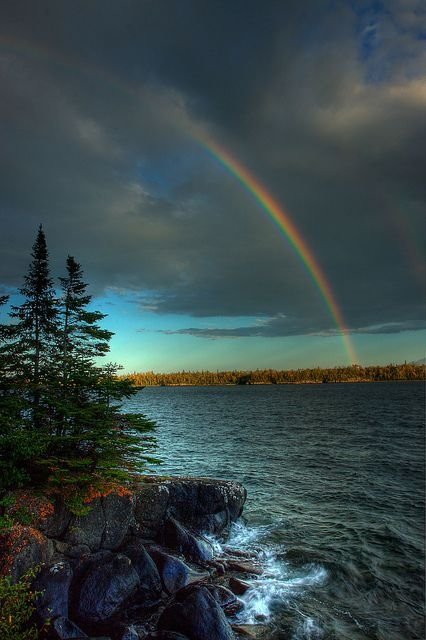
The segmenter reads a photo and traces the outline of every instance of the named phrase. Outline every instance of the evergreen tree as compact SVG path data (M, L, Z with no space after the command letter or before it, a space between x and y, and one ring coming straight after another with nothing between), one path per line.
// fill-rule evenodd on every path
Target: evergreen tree
M32 253L33 260L20 292L25 298L22 306L13 306L10 315L17 322L7 325L3 325L1 330L0 365L0 487L12 487L39 480L40 469L38 461L46 451L49 434L48 429L49 402L48 395L49 355L55 328L55 298L49 273L47 248L43 230L40 225Z
M154 428L154 424L141 415L125 415L120 411L122 400L134 394L136 390L130 380L117 380L118 365L109 364L103 367L97 365L97 360L108 353L112 332L101 328L99 322L106 316L98 311L90 310L91 296L86 293L87 285L84 281L81 266L70 255L67 260L67 276L60 278L62 296L59 307L59 329L56 336L55 357L55 375L51 390L56 411L56 429L43 463L48 468L50 485L83 489L88 486L101 485L107 482L129 481L146 461L156 462L148 453L154 445L154 439L146 434Z
M151 432L155 425L143 415L123 414L121 402L137 391L131 381L117 379L118 365L99 366L98 359L109 351L111 332L100 327L104 314L88 309L92 298L87 293L80 265L70 256L67 261L67 275L60 279L62 290L61 300L56 300L49 272L47 245L41 225L31 254L33 259L21 291L25 301L19 306L14 306L10 315L14 323L0 326L0 490L28 484L55 491L80 500L93 488L100 490L107 484L128 483L135 479L146 463L157 462L151 455L155 442ZM0 306L7 300L1 296Z
M11 329L12 344L11 349L14 360L16 384L21 384L23 392L28 401L30 412L31 426L41 430L48 428L50 409L47 394L47 389L52 361L52 348L57 329L57 306L52 280L49 273L48 253L44 231L40 225L31 255L33 259L30 265L28 274L25 278L24 285L19 291L25 299L22 305L12 307L11 317L18 321Z

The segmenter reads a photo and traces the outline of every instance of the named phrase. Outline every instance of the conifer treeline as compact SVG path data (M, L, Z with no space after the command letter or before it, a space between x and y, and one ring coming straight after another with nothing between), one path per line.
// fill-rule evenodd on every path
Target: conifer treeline
M282 370L268 369L249 371L236 370L230 371L185 371L170 373L155 373L151 371L130 374L126 376L138 386L209 385L262 384L285 384L353 382L364 382L410 380L425 380L425 365L406 364L391 364L384 366L373 366L363 367L356 365L344 367L324 368L319 367L302 369Z
M27 485L65 492L68 486L72 495L81 495L89 488L102 487L106 483L129 482L147 461L154 461L149 454L155 443L149 433L155 425L141 415L120 413L120 402L134 393L132 381L117 378L118 365L114 364L98 365L96 360L107 353L112 333L102 328L98 323L106 316L90 309L91 296L87 294L81 266L69 255L66 264L66 274L59 279L61 289L58 296L49 272L48 252L44 232L40 226L33 248L31 264L20 293L24 301L18 306L12 306L9 324L0 324L0 491ZM7 303L7 297L1 296L0 307Z

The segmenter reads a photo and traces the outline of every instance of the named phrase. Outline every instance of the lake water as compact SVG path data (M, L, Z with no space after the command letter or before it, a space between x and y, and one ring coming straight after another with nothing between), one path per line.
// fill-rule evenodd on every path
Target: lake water
M249 491L244 513L246 521L234 527L232 544L255 550L265 563L266 575L256 580L245 597L246 605L241 621L267 623L267 638L294 640L412 640L424 638L424 583L425 391L423 383L396 383L263 386L145 388L129 401L129 408L141 411L158 422L159 455L164 461L160 474L206 476L241 481Z

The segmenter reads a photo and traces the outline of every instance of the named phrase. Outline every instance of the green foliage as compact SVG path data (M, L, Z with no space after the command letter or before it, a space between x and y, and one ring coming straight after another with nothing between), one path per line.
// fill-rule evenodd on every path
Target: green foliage
M72 256L68 256L66 276L60 278L62 294L60 298L55 297L49 273L47 246L43 230L40 226L32 254L32 262L21 293L24 297L23 304L12 308L11 317L14 323L0 326L0 490L13 489L29 485L63 493L75 511L84 512L84 502L90 489L96 487L99 491L109 483L127 484L136 479L145 466L156 461L152 454L156 442L150 433L156 425L142 416L122 414L122 401L136 392L131 381L118 379L119 366L115 364L99 365L99 359L107 354L112 333L99 325L105 315L89 308L92 296L87 295L81 267Z
M37 571L33 570L25 575L19 582L14 583L10 576L0 576L0 638L3 640L37 640L39 637L39 633L35 625L31 621L35 608L34 604L38 594L32 590L31 583Z

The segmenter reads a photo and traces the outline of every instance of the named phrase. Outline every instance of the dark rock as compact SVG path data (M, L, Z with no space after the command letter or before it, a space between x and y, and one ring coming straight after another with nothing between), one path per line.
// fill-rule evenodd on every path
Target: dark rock
M192 587L188 594L180 594L185 598L181 601L180 599L166 608L159 619L158 629L176 631L188 636L189 640L233 640L234 636L231 628L221 608L205 586Z
M158 600L162 590L162 583L160 575L156 565L154 561L148 553L142 543L139 539L133 539L122 548L122 553L130 558L133 567L138 575L140 581L140 585L138 591L138 596L144 600L149 604Z
M193 518L192 526L194 526L198 531L218 534L227 532L231 523L230 516L228 509L225 509L213 514L202 515Z
M145 640L189 640L188 636L185 636L181 633L177 633L176 631L158 631L155 633L153 633L146 637Z
M215 599L225 612L226 614L230 616L234 615L238 612L244 607L244 603L236 597L236 596L232 591L221 585L211 584L207 584L206 587Z
M90 512L83 516L74 516L72 519L63 540L71 545L87 545L91 551L96 551L100 549L105 527L105 517L100 497L89 503Z
M80 619L95 622L107 620L120 610L130 597L134 595L140 584L138 575L133 567L130 559L123 555L117 554L111 559L107 559L93 566L86 574L82 582L79 594L77 611Z
M121 638L121 640L139 640L139 635L133 625L132 625L126 630L125 630Z
M219 561L215 559L213 559L213 560L209 562L209 567L213 569L213 575L222 576L224 576L226 572L225 566L224 562Z
M256 558L256 553L253 551L243 550L234 548L232 547L226 546L225 545L224 550L225 551L227 556L233 558L241 558L251 560L255 558Z
M237 483L229 481L219 481L206 478L188 479L179 478L170 485L170 510L179 521L200 531L209 531L217 533L221 531L220 527L225 527L240 516L247 495L244 487Z
M38 530L31 527L19 525L14 526L1 536L0 559L0 572L6 574L7 572L15 583L17 581L30 570L37 566L50 562L54 553L54 546L52 541L45 536Z
M163 541L166 546L177 551L182 554L188 559L194 562L203 563L213 558L213 550L210 544L203 540L195 536L191 533L182 525L173 518L168 518L164 524L163 535Z
M237 595L243 595L251 586L249 583L239 579L233 576L232 575L229 579L229 586L233 593Z
M134 514L137 532L142 537L148 539L156 539L165 518L169 500L169 488L164 484L147 483L140 488L136 497Z
M253 640L264 638L267 628L265 625L255 624L257 625L245 624L232 624L232 629L241 637Z
M172 631L159 631L154 634L151 634L146 637L145 640L189 640L188 637L180 633Z
M75 624L66 617L59 617L54 620L52 624L52 628L53 638L56 640L68 640L88 638L88 636Z
M49 567L44 567L34 582L34 590L41 593L37 598L36 605L37 613L43 621L61 616L61 617L68 618L68 601L70 584L73 576L73 572L68 562L59 562Z
M54 511L44 519L40 521L39 528L46 536L53 538L60 538L68 527L72 517L72 514L66 506L63 498L57 497L54 502Z
M66 555L70 557L71 558L76 558L76 559L80 558L84 556L89 556L91 553L90 548L86 545L82 544L80 545L70 546L67 550Z
M105 520L105 527L102 542L102 548L109 549L116 549L121 545L128 531L129 527L133 520L134 508L134 498L131 494L127 495L120 495L112 493L101 499Z
M197 531L220 533L228 528L230 523L238 518L241 514L246 497L246 489L238 483L227 481L221 481L205 478L176 478L165 480L156 480L150 479L138 492L136 499L135 518L141 536L151 539L157 538L163 524L168 514L189 527Z
M109 551L98 551L88 556L84 555L79 557L77 562L74 567L74 576L71 589L74 592L78 590L89 571L95 569L108 561L112 561L114 554Z
M181 560L173 556L166 553L155 547L149 547L148 552L156 565L165 591L169 594L174 593L183 587L187 585L190 579L190 571L188 566Z
M231 559L226 561L226 565L228 569L236 572L255 575L260 575L263 573L263 569L251 562L243 561L236 561Z

